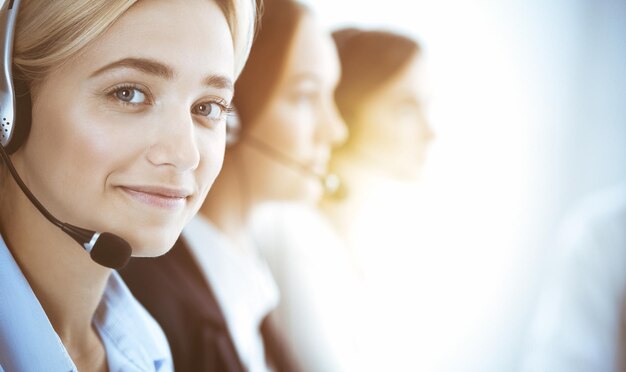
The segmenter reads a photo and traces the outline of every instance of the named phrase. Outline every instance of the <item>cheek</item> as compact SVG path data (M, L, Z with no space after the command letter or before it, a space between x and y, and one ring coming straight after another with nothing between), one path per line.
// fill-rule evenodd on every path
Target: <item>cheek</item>
M46 207L62 220L89 222L90 206L98 205L104 194L108 175L130 157L128 150L134 148L127 142L131 139L114 132L110 134L106 129L106 123L102 123L92 111L90 116L85 110L74 109L77 106L65 105L69 110L56 110L57 104L52 99L48 102L49 106L41 105L33 109L33 122L29 137L23 148L16 154L21 164L21 172L30 188Z
M264 115L262 119L253 124L252 133L253 136L260 139L282 153L296 159L300 158L302 154L306 154L313 146L315 140L314 113L307 109L301 105L285 100L276 102L272 105L271 110Z
M307 104L293 106L289 114L284 116L280 122L282 124L279 132L283 133L283 141L282 145L284 149L297 159L305 158L316 148L316 117L317 113Z
M403 116L401 120L398 123L398 142L410 146L416 150L418 148L424 146L425 128L425 124L419 115L413 114Z
M105 118L85 112L72 119L73 127L70 133L66 133L66 146L70 149L66 155L65 164L71 164L85 177L92 177L96 187L105 187L108 176L112 173L129 170L136 162L145 148L145 133L141 133L138 126L128 125L128 123L111 123Z
M123 138L107 132L98 120L80 111L41 110L33 116L33 127L27 145L31 154L38 159L35 164L40 164L48 175L64 178L64 183L69 186L86 181L100 178L95 173L102 170L117 157L121 155L121 150L129 147L124 145ZM76 177L77 173L81 177Z
M198 189L201 190L202 200L206 196L222 167L224 158L225 146L225 135L222 134L218 135L212 134L214 135L200 136L199 145L199 149L203 149L200 155L200 162L197 170L196 171L196 180Z
M358 130L355 131L354 135L361 141L371 146L386 146L392 144L396 136L393 129L395 126L395 119L393 114L389 111L381 109L377 107L373 107L362 111L358 121Z

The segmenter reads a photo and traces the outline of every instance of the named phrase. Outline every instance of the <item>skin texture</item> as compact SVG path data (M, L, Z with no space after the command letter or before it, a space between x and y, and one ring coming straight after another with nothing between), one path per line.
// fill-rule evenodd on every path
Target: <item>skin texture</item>
M33 193L60 220L98 231L108 231L119 235L131 244L134 256L156 256L164 253L172 246L184 226L198 210L222 164L225 139L225 118L220 109L229 104L233 94L234 67L232 39L224 16L215 2L203 0L150 0L136 3L102 36L39 83L33 91L33 119L31 132L25 145L11 156L16 168ZM6 196L0 209L4 238L73 360L81 371L106 370L103 346L90 324L111 270L95 264L74 241L44 219L28 201L14 183L6 181L4 185Z

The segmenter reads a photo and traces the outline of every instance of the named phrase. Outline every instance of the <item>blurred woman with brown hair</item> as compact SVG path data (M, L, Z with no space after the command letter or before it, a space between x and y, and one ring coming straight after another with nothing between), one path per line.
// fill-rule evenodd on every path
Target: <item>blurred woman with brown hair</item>
M295 354L308 371L344 371L385 370L404 366L396 343L389 338L381 339L379 330L388 326L389 311L378 318L371 310L378 305L389 305L359 282L355 265L337 231L349 227L355 216L350 208L359 207L369 195L375 179L415 179L424 158L426 145L432 136L423 114L425 82L420 48L414 40L388 32L347 29L333 33L341 62L342 75L335 92L337 105L349 131L347 142L333 152L329 174L338 175L343 184L334 192L327 192L323 205L332 217L335 229L315 207L299 205L267 206L259 210L253 225L254 235L269 263L281 291L281 301L274 315L283 333L294 347Z
M342 236L350 242L350 229L363 204L369 200L379 184L388 180L411 181L418 177L426 157L428 146L434 136L425 115L425 109L429 86L422 49L418 43L410 38L393 32L349 28L335 31L333 36L337 45L343 73L335 94L336 102L348 128L349 134L347 141L333 152L330 166L331 172L339 176L343 184L342 197L326 199L322 207Z

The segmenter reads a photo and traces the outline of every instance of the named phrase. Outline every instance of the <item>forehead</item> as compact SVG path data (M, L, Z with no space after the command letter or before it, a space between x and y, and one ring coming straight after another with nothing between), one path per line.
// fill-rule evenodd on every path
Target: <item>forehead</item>
M315 77L325 83L334 84L339 79L340 71L340 66L335 46L329 33L322 29L313 16L306 14L301 19L294 35L285 67L284 76L288 79L297 76L306 75Z
M126 12L100 37L87 47L81 55L81 61L90 63L96 69L107 64L130 56L155 59L171 66L176 70L181 72L216 73L232 77L234 73L234 56L232 39L228 25L224 15L217 4L211 0L144 0L136 3Z

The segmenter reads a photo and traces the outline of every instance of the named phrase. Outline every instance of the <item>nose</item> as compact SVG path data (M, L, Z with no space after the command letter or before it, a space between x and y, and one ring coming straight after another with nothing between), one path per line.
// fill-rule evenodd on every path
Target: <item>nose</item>
M322 134L322 138L333 146L338 146L344 143L347 138L348 132L346 125L338 110L334 100L324 112L322 116L322 122L320 126Z
M156 130L155 139L148 152L148 159L154 166L171 166L182 172L196 169L200 161L200 152L195 130L195 124L190 112L181 110L180 112L167 115L161 115Z

